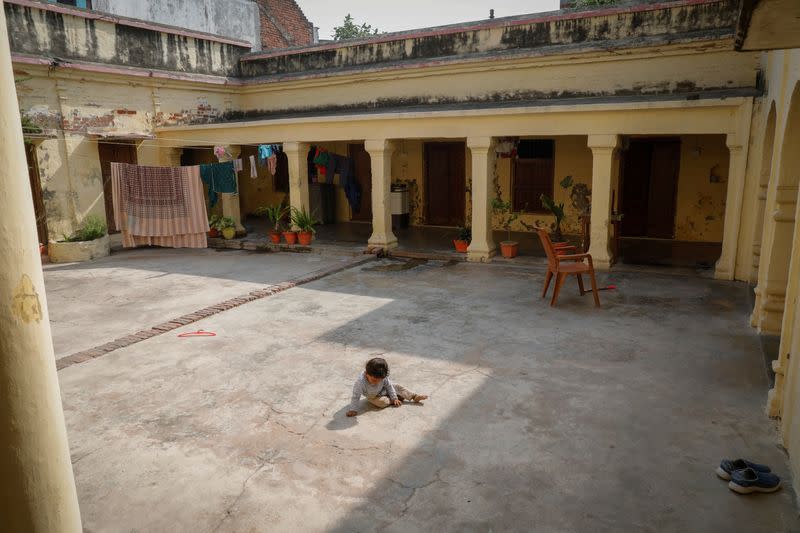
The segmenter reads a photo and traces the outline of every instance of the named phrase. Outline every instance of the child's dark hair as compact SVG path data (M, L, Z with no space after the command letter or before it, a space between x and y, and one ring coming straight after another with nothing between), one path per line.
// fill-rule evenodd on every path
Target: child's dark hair
M369 360L366 364L366 373L371 376L377 378L386 378L389 374L389 368L387 362L382 358L374 358Z

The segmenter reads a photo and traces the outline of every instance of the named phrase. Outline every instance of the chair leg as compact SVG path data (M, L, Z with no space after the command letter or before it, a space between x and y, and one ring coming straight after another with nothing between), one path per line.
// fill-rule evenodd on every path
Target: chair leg
M584 295L586 291L585 291L583 282L581 274L576 274L576 276L580 292L581 297L582 296Z
M552 271L548 269L544 285L544 289L542 294L542 298L546 297L547 292L549 288L553 275Z
M592 291L596 307L600 307L599 292L598 292L594 270L593 269L589 271Z
M554 286L554 290L550 305L555 306L561 287L565 280L567 274L563 273L556 273L556 281Z

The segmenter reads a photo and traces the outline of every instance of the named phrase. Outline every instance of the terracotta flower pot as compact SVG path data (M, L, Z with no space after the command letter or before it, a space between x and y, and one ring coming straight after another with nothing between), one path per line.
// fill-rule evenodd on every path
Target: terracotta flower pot
M291 245L296 244L297 240L297 232L291 231L283 231L283 236L287 243Z
M236 228L230 227L226 228L225 227L222 231L223 237L228 240L232 239L235 237L236 233Z
M466 253L468 250L469 242L464 240L453 240L453 243L457 252L462 253Z
M516 257L518 253L519 243L514 241L504 241L500 243L501 253L504 258L512 258Z
M217 238L219 235L219 230L218 232L217 228L210 228L210 229L208 232L208 236L212 238Z
M311 244L313 237L313 232L308 231L306 232L299 232L298 235L299 244L304 246L308 246Z
M271 231L269 234L271 242L274 244L280 244L281 240L281 232L279 231Z

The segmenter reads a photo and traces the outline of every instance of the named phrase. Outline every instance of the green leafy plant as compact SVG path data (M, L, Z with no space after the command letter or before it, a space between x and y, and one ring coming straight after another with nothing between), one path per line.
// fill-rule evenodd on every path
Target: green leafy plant
M290 209L289 207L281 205L274 205L272 206L263 206L258 208L255 213L260 216L266 215L269 220L274 224L274 231L280 233L280 226L281 222Z
M220 221L222 217L220 215L214 214L209 218L208 224L209 223L210 228L218 230L220 229L218 226Z
M500 219L500 225L508 232L508 241L511 241L511 226L519 217L518 213L513 212L511 201L503 201L501 198L497 197L492 200L492 210Z
M294 206L291 210L291 219L293 224L302 232L310 232L315 233L314 226L319 223L304 207L299 209Z
M463 228L459 228L458 240L465 241L469 243L471 242L472 238L471 228L467 227L461 227Z
M561 232L561 223L565 217L564 202L556 204L554 200L543 193L540 198L542 205L554 215L556 219L555 226L552 237L557 242L563 241L563 236Z
M365 23L359 25L355 23L353 17L348 13L344 19L342 26L334 26L332 36L335 41L370 37L378 34L379 30Z
M97 215L89 215L83 222L77 230L70 236L63 236L63 242L84 242L98 239L106 235L107 231L107 226L105 221Z
M227 228L235 228L236 226L235 222L233 218L228 216L224 216L219 218L216 226L219 231L221 231Z

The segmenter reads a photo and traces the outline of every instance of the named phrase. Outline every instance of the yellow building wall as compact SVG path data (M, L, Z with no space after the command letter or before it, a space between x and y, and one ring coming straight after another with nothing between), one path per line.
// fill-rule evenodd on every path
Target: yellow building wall
M561 136L557 137L545 137L554 139L555 143L554 183L553 189L555 203L564 203L566 216L562 224L562 231L567 234L581 234L579 213L570 196L575 185L583 184L591 191L593 157L591 150L587 147L587 136ZM503 201L510 201L512 192L512 175L513 159L497 157L495 169L495 184L499 185L500 197ZM523 225L549 227L555 223L555 217L547 212L522 213L517 221L512 224L511 231L528 231ZM560 183L566 176L573 176L573 186L567 189L561 188ZM493 220L493 229L501 230L500 216L494 215ZM537 137L524 137L524 139L533 139Z
M726 198L729 167L729 154L724 135L688 135L681 137L681 151L676 210L675 239L689 241L721 242L723 237Z

